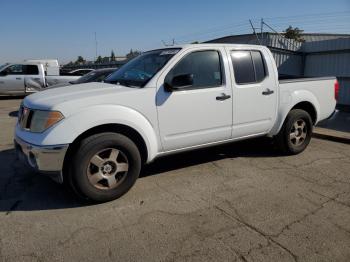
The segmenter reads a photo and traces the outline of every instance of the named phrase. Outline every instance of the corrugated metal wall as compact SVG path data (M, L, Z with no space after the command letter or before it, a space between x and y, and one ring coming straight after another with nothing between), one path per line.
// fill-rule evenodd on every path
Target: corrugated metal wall
M323 34L325 33L318 34L316 33L312 34L305 33L304 35L303 33L303 38L305 41L306 42L323 41L328 40L344 38L349 38L350 35L348 34Z
M350 50L350 37L348 38L340 38L336 39L319 41L307 42L304 43L301 49L302 52L310 53L319 52L324 52L328 51L330 52L342 50Z
M324 54L310 54L306 56L305 66L305 70L304 72L305 76L329 76L346 77L350 77L350 52L346 53L342 53Z
M303 67L302 56L300 55L289 53L279 51L275 50L271 50L277 66L278 70L280 74L296 76L301 76L303 73Z
M302 43L296 41L291 39L287 39L280 35L274 34L268 34L267 37L262 38L264 39L263 44L269 47L292 51L297 51L301 48L302 44Z

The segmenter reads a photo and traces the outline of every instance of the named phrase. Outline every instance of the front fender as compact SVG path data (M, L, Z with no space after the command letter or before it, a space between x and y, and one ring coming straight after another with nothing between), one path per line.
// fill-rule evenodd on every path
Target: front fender
M159 144L157 138L155 129L150 122L145 116L133 109L122 106L114 105L99 105L83 109L69 116L42 134L40 144L43 145L47 145L70 144L80 135L91 128L106 124L120 124L128 126L137 131L143 138L147 147L148 155L148 161L151 161L159 151Z
M314 108L316 112L316 123L318 122L318 118L320 110L320 105L315 95L311 92L307 90L296 90L291 92L287 92L285 91L281 92L280 103L276 122L274 126L270 132L270 135L277 135L281 128L288 114L292 109L294 106L302 102L308 102L313 105Z

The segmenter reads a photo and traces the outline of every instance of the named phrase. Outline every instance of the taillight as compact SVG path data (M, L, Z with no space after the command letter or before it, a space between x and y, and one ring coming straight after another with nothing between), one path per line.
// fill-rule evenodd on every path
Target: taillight
M336 100L338 100L339 94L339 90L340 86L339 88L339 83L336 79L336 81L334 85L334 95Z

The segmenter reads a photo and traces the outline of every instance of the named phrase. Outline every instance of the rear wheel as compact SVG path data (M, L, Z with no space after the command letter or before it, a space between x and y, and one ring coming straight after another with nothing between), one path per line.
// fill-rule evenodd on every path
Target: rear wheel
M139 175L141 168L141 159L139 151L134 142L124 135L113 133L102 133L90 137L83 140L79 148L73 158L73 165L70 173L74 188L78 195L93 201L102 202L113 200L123 195L132 187Z
M312 121L310 115L306 111L299 109L295 109L290 111L279 133L276 138L277 143L281 150L287 154L297 154L305 150L309 143L311 139L312 132L313 126Z

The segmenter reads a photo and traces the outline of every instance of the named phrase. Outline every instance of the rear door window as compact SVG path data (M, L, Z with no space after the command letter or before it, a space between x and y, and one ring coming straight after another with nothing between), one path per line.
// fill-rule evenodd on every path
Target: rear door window
M259 51L231 51L231 55L235 78L237 84L249 84L261 82L266 76L266 70L264 61L262 55Z
M262 55L259 51L251 51L252 58L254 63L256 78L256 82L260 82L265 78L266 74L264 61Z

